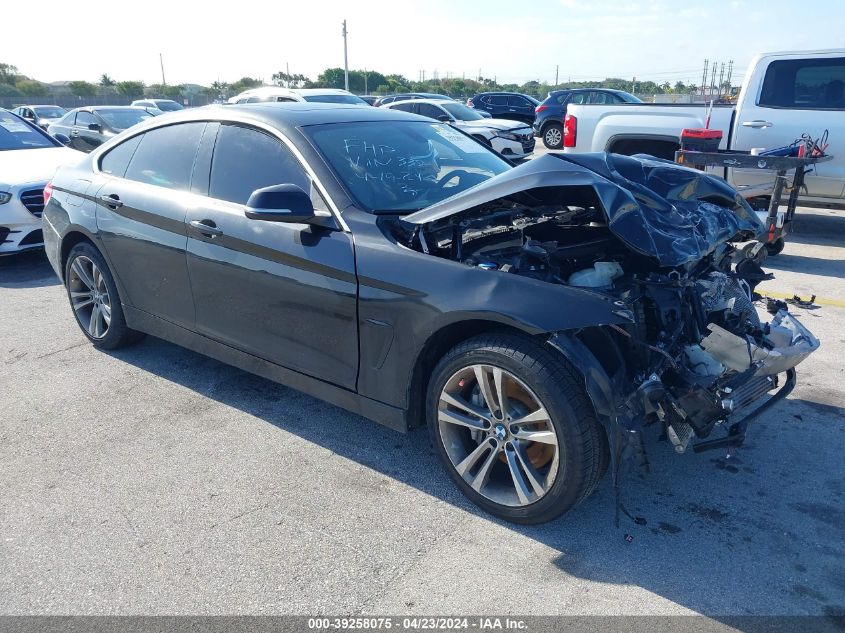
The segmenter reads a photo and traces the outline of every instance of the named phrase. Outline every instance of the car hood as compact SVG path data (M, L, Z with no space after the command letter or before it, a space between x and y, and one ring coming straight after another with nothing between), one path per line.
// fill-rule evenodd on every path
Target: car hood
M491 118L491 119L476 120L470 121L462 121L458 122L459 126L469 128L487 128L497 130L508 130L522 128L530 129L530 125L517 121Z
M404 217L402 222L421 225L466 213L485 203L498 199L511 197L531 189L588 185L595 189L611 232L632 250L655 259L663 266L679 266L700 260L722 243L741 237L749 239L760 234L764 228L750 206L722 179L664 160L642 155L632 157L606 153L586 153L577 155L549 154L532 160L436 204Z
M58 167L75 163L83 159L87 154L65 147L53 147L51 148L29 149L0 151L0 185L5 185L11 187L21 184L50 180Z

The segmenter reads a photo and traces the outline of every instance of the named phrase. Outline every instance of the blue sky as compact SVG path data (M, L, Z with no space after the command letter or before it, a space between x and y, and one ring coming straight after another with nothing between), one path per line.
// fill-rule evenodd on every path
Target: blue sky
M4 32L0 45L0 61L17 65L21 72L45 81L80 79L95 81L104 71L116 79L140 79L148 83L160 81L158 52L163 52L168 83L230 81L249 74L269 81L273 72L286 67L314 78L324 67L343 65L341 19L348 19L350 67L375 69L416 79L420 70L441 75L496 76L500 82L553 81L557 64L562 81L636 76L639 80L700 82L703 59L735 62L734 83L738 83L755 52L845 46L845 1L815 0L801 4L784 0L710 0L701 2L580 0L541 0L519 3L508 0L408 0L353 2L342 0L272 3L265 0L239 0L222 4L145 0L141 2L85 1L83 13L103 20L98 26L87 22L79 7L68 16L69 3L44 0L35 15L26 3L8 2L3 11Z

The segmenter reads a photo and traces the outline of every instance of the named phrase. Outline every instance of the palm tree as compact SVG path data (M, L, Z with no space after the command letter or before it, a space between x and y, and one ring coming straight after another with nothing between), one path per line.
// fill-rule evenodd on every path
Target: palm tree
M115 86L116 82L107 74L103 73L100 79L99 84L101 87L108 88Z

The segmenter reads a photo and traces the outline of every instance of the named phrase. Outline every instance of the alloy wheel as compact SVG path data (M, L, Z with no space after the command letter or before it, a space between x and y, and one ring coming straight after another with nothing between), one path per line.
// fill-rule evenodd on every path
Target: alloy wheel
M456 472L477 492L493 502L509 506L525 506L540 500L550 489L558 473L560 456L557 436L548 412L534 392L510 372L494 365L478 364L462 368L450 377L441 392L438 405L438 427L441 441Z
M562 139L562 135L560 130L556 127L552 127L545 132L544 139L545 144L550 147L556 147L560 145Z
M79 254L70 265L70 274L68 278L68 287L70 299L75 315L80 324L93 339L102 339L107 335L111 320L111 300L105 280L98 266L88 257Z

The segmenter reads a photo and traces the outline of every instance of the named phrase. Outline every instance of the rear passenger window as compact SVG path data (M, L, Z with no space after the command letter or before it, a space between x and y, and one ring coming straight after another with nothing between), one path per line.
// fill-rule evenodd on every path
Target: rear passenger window
M203 131L206 126L206 122L191 122L154 129L146 132L132 157L125 175L127 179L177 190L189 190L193 163Z
M845 57L828 58L773 61L767 68L758 105L779 108L804 109L845 109Z
M78 112L77 115L75 124L78 126L86 127L92 124L96 124L97 120L94 115L88 112Z
M425 103L420 103L418 113L423 116L434 119L446 115L446 113L440 108L431 104Z
M290 150L278 139L254 129L235 125L222 125L218 134L212 161L209 195L211 197L245 205L251 193L258 189L279 184L294 184L300 187L306 192L310 192L310 179Z
M138 135L118 145L103 156L100 162L100 170L105 173L119 177L124 177L129 163L137 148L142 139L143 135Z
M413 113L415 105L412 103L398 103L390 109L393 109Z

